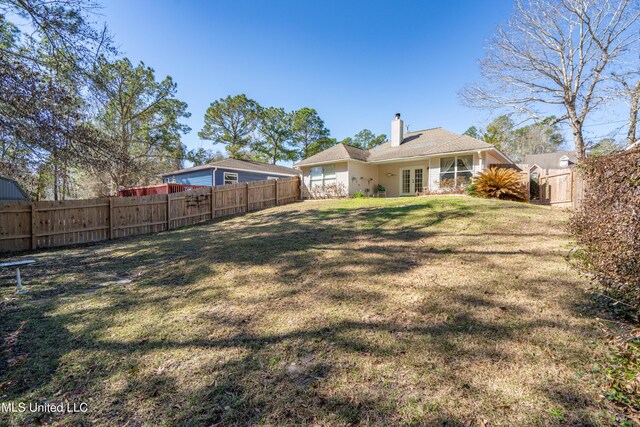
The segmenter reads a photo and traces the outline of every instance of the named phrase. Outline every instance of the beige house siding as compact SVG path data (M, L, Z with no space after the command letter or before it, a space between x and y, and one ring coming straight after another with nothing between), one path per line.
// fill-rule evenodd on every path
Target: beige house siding
M348 186L349 196L353 196L357 191L361 191L366 195L373 195L378 184L378 166L355 161L348 161Z
M428 185L429 165L429 159L423 159L423 160L408 162L402 162L378 165L378 171L379 183L385 187L387 197L396 197L400 196L400 169L410 167L423 167L423 172L424 186Z
M493 164L505 164L504 160L499 159L498 157L489 152L486 152L486 163L484 166L485 169L492 165Z
M430 191L437 192L440 188L440 161L442 157L452 157L458 155L473 155L473 172L475 176L492 164L502 163L501 159L487 152L479 152L467 153L455 153L418 160L401 162L370 164L351 160L331 164L336 166L336 179L337 185L343 192L340 196L351 196L359 190L368 195L375 194L378 183L385 187L387 197L400 197L400 171L404 168L423 168L423 186L428 187ZM311 166L300 166L303 179L303 197L312 197L309 187ZM333 194L320 194L316 191L314 197L331 197ZM368 194L365 189L369 189Z

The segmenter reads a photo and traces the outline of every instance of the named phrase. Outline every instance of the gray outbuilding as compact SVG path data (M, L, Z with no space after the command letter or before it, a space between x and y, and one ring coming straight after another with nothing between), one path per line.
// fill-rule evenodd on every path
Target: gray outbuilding
M16 181L12 179L4 177L0 177L0 202L23 201L28 201L29 199L28 195L27 195Z

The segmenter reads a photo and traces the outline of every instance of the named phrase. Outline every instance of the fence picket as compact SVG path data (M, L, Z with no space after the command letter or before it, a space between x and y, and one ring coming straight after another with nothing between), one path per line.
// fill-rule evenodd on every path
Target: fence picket
M215 187L203 187L180 193L152 195L103 199L73 200L53 202L13 202L0 204L0 252L10 252L62 246L107 240L162 231L189 225L219 217L256 210L299 200L300 179L295 177L279 181L269 180Z

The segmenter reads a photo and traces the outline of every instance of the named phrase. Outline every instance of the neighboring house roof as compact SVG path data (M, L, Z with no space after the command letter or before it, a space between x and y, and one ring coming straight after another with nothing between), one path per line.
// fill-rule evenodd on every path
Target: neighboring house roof
M8 178L0 177L0 202L17 201L28 201L29 199L28 195L24 192L20 186L15 180Z
M480 150L495 149L495 146L488 143L466 135L460 135L439 127L425 130L416 131L405 134L402 143L397 147L392 147L390 140L368 151L343 144L339 144L295 164L296 167L308 165L348 160L358 160L369 163L374 163L407 158L432 156L449 153ZM500 153L504 158L508 159L504 154Z
M577 153L574 151L560 151L558 152L526 155L523 163L527 164L531 166L536 165L543 169L559 169L563 168L561 165L561 159L566 156L568 160L569 167L577 162Z
M268 174L279 175L295 176L299 175L299 171L288 167L247 160L233 159L231 158L199 166L177 170L162 174L163 177L168 176L181 174L200 170L204 170L216 168L255 172L260 172Z

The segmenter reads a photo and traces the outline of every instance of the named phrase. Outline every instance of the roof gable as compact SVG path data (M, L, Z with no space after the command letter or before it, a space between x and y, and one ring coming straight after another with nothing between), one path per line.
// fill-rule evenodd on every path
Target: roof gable
M352 160L362 161L365 162L369 156L369 151L342 143L339 143L314 155L302 160L293 166L302 166L312 164Z

